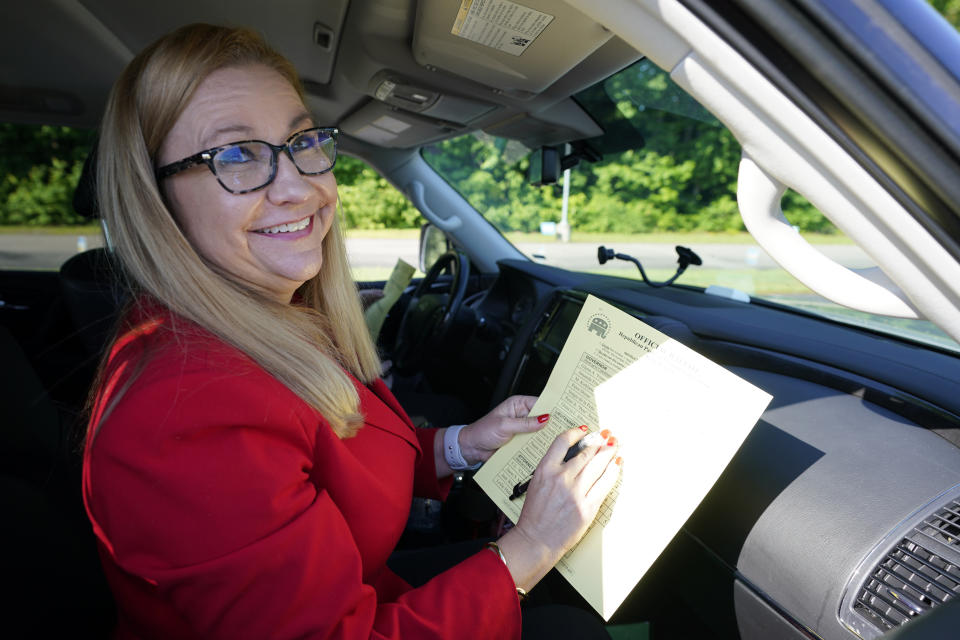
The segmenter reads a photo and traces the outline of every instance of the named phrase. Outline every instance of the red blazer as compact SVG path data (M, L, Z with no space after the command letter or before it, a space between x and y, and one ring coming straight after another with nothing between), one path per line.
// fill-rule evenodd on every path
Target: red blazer
M323 417L245 355L178 317L174 333L169 312L155 311L133 322L113 347L94 409L92 424L101 427L88 435L83 472L83 498L100 546L101 558L120 611L117 636L169 638L487 638L500 640L519 637L520 611L511 576L497 556L485 549L415 590L390 571L385 564L405 525L415 487L423 496L441 496L433 459L434 430L416 430L381 380L369 387L356 383L366 424L354 438L340 440ZM111 409L111 398L128 384L132 384Z

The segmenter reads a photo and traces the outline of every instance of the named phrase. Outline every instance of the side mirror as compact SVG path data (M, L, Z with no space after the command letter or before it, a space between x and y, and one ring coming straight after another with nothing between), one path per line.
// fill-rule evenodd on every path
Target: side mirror
M419 251L419 268L421 272L427 273L430 267L435 263L438 258L450 249L450 244L444 232L432 224L426 223L421 226L420 232Z

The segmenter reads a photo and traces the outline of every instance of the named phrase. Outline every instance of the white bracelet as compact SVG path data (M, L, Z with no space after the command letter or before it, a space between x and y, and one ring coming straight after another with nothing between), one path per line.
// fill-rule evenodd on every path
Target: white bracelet
M450 469L455 471L466 470L476 470L482 465L482 461L472 466L467 462L463 456L459 441L459 433L467 425L456 425L446 428L444 435L444 458Z

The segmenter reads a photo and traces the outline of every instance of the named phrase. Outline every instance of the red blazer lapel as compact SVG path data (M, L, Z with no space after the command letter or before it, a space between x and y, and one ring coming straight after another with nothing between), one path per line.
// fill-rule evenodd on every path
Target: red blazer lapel
M404 439L420 452L420 446L416 436L415 427L396 399L380 378L367 387L359 382L357 386L359 394L370 394L366 400L361 396L361 404L366 412L365 419L366 424L379 428L394 434Z

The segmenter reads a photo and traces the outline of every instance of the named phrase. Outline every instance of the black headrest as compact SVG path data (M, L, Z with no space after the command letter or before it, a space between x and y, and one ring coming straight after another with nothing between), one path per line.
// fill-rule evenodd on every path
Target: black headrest
M61 278L73 283L98 289L110 289L120 281L120 269L119 264L111 252L105 248L95 248L70 256L60 267L60 274Z
M73 207L76 213L88 219L94 219L99 217L99 211L96 194L96 179L95 175L97 142L95 141L91 150L85 161L73 198Z
M67 311L81 341L90 354L100 354L110 338L115 321L119 314L127 295L123 283L122 271L115 257L106 248L95 248L72 256L62 265L60 271L60 284Z

